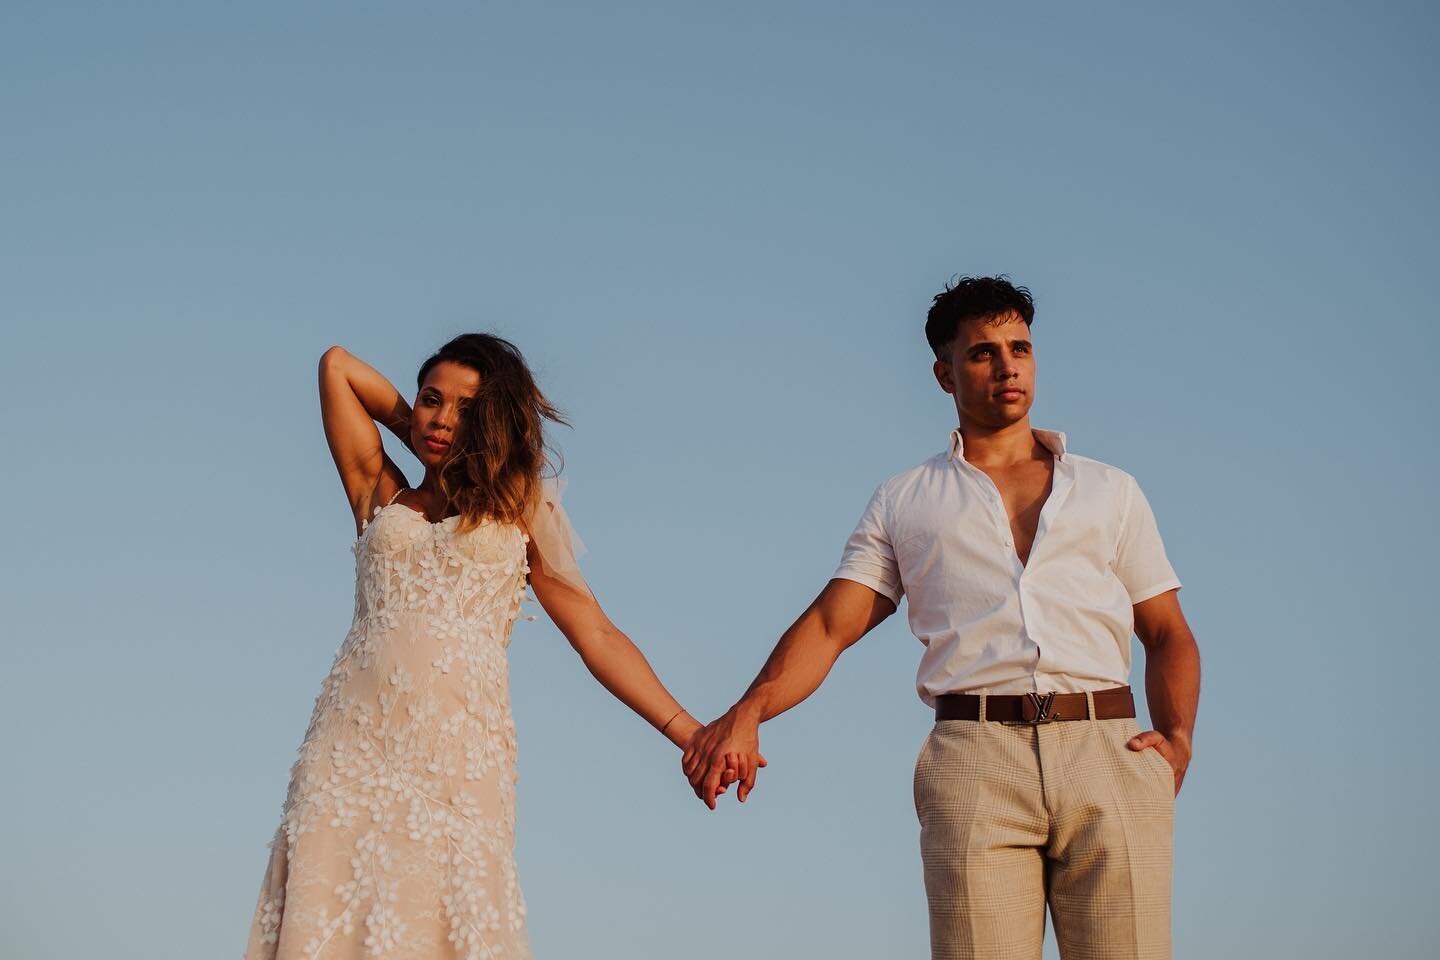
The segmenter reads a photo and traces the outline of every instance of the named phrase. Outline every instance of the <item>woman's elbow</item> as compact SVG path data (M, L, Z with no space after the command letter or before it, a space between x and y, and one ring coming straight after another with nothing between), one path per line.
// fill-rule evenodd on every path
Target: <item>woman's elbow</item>
M319 369L322 374L340 367L350 356L346 350L341 345L332 345L322 353L319 363Z
M587 629L578 630L566 635L573 649L587 664L604 663L634 646L624 634L612 626L606 625Z

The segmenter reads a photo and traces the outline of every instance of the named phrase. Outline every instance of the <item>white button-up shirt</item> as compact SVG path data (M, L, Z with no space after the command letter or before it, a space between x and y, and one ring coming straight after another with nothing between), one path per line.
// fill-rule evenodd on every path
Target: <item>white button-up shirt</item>
M1181 586L1165 554L1151 508L1133 477L1117 468L1067 452L1063 433L1035 430L1035 436L1055 457L1052 491L1043 507L1027 565L1019 561L1005 507L993 480L964 460L961 433L955 430L948 450L880 485L845 548L836 577L864 584L897 604L908 593L910 629L925 646L916 682L921 699L933 706L937 695L951 693L1081 692L1128 684L1134 604Z

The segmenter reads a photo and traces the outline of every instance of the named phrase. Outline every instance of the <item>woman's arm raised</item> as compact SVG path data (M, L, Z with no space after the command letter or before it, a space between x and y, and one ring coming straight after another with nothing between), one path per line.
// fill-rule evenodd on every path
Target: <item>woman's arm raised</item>
M403 473L386 455L376 423L382 423L409 447L410 406L383 375L339 346L332 346L322 355L319 366L319 386L322 420L326 437L359 531L375 506L386 501L406 484Z

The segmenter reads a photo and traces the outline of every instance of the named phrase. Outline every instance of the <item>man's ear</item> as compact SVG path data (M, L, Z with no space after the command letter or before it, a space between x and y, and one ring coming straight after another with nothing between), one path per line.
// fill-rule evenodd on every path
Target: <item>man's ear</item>
M953 395L956 391L956 387L952 365L949 361L937 359L934 363L932 369L935 377L944 392Z

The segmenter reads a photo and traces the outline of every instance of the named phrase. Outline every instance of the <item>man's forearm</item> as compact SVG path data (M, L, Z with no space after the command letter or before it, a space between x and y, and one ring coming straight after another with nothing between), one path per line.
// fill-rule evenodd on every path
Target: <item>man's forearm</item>
M812 607L782 636L754 681L732 709L737 716L756 724L769 720L801 702L814 692L826 678L844 647L829 636L817 611Z
M740 780L739 798L743 803L754 784L757 769L766 763L759 751L758 734L759 725L804 700L819 687L845 645L832 639L814 605L793 626L785 632L743 697L723 715L699 730L685 748L681 765L697 796L713 810L716 796L731 782Z
M697 795L713 810L716 791L737 778L742 781L738 797L743 801L753 785L756 768L766 764L758 749L758 726L804 700L820 686L840 654L896 609L894 602L865 585L839 577L831 580L812 604L782 636L743 697L722 716L698 731L686 749L681 765Z
M1198 705L1201 670L1199 651L1194 638L1188 629L1179 629L1171 632L1160 640L1147 646L1145 677L1147 700L1153 726L1169 739L1183 742L1188 749L1192 740Z

